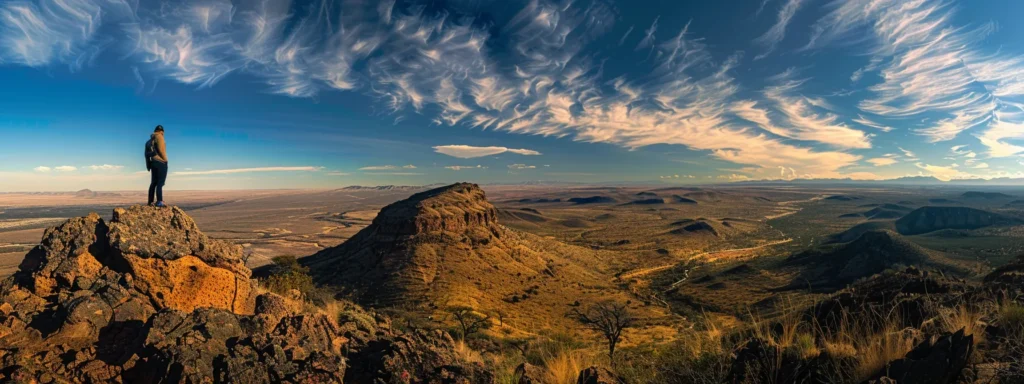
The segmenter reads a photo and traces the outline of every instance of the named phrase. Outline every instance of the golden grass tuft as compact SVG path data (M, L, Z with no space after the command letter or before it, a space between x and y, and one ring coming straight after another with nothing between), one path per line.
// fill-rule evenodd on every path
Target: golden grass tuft
M458 360L464 363L483 363L484 361L482 354L468 346L464 339L457 339L453 347L453 351Z
M545 360L545 383L556 384L576 384L580 371L591 365L589 356L583 351L578 350L574 351L564 351Z
M986 326L982 320L985 314L977 308L966 303L962 303L953 308L943 311L940 316L941 322L945 331L953 333L963 329L965 335L974 335L975 342L983 342L985 334L984 327Z

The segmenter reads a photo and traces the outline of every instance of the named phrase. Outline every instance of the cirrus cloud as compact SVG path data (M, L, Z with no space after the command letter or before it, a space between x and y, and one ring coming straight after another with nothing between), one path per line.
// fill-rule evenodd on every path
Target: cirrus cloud
M532 156L541 155L540 152L528 149L516 149L498 146L484 146L486 147L463 145L442 145L433 147L435 152L458 158L474 158L495 155L505 153L512 153L522 155Z
M390 171L408 169L416 169L417 167L411 164L403 166L388 165L376 166L367 166L358 169L364 171Z

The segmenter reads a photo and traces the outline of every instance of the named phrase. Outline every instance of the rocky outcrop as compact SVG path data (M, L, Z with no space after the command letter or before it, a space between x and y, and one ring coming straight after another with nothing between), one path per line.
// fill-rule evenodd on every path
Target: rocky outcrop
M624 381L606 368L592 366L581 371L577 379L577 384L619 384L624 382Z
M902 235L916 235L946 229L976 229L991 226L1020 224L1021 220L995 213L967 207L942 207L929 206L919 208L907 214L895 222L897 230Z
M440 332L413 331L408 333L391 329L389 320L367 313L351 303L339 303L348 316L330 313L269 293L258 295L237 246L207 238L184 212L176 208L135 207L116 210L109 225L96 214L70 220L46 231L40 245L27 254L17 274L0 282L0 382L161 383L235 382L246 383L301 382L318 383L411 381L425 383L490 383L490 373L478 366L464 364L454 355L452 338Z
M541 384L545 383L545 368L525 362L517 366L512 376L519 378L516 384Z
M929 339L918 345L903 358L889 363L883 370L875 375L876 378L886 377L900 384L951 384L959 382L962 375L962 371L966 368L974 349L974 342L973 335L965 335L963 329L955 333L942 335L933 342Z

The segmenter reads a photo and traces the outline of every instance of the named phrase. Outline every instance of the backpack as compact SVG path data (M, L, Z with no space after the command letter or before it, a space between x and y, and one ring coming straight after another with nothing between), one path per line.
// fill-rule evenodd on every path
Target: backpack
M144 156L145 154L145 160L148 168L151 161L154 156L155 158L156 154L155 140L151 138L146 142Z

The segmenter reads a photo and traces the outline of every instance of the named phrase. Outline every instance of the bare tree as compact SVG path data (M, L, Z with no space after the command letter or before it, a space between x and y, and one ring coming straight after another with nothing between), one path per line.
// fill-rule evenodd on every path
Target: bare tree
M574 308L573 314L576 319L586 327L601 333L608 343L608 355L613 365L615 349L621 338L623 330L634 325L635 320L629 311L627 305L614 302L605 302L591 305L585 312Z
M459 325L462 339L469 335L491 326L490 315L477 313L473 308L464 306L457 306L455 307L449 307L448 310Z

